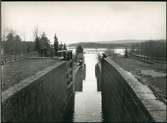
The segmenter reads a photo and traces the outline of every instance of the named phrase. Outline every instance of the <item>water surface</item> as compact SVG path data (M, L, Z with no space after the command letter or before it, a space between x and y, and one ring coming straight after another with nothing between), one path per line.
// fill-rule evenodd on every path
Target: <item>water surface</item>
M83 91L81 92L76 92L75 95L74 111L73 118L73 122L102 122L102 114L101 97L101 92L98 92L97 89L97 83L95 75L95 65L97 62L97 55L95 54L85 54L86 73L86 77L84 81L83 82Z

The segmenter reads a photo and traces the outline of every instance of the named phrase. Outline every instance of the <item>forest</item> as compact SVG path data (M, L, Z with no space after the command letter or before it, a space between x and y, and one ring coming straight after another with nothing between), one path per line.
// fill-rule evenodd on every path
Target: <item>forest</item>
M47 36L45 32L39 33L37 29L34 31L34 40L32 41L28 41L22 40L20 36L15 32L14 31L10 31L5 37L5 38L2 39L1 44L1 54L3 51L3 56L6 58L10 57L30 56L38 56L43 57L56 56L58 51L61 50L66 50L67 48L65 42L64 44L60 43L59 42L57 37L55 33L54 40L54 44L51 44L51 43Z

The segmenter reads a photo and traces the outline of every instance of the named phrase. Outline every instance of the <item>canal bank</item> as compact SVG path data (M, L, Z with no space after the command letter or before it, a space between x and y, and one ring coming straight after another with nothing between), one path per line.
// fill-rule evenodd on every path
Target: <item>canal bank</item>
M141 61L137 59L131 58L126 58L119 56L121 57L118 57L110 58L115 62L121 67L127 71L133 74L139 81L139 82L143 83L143 84L148 86L153 92L158 99L162 101L166 104L167 104L166 95L166 70L165 63L162 71L160 64L155 63L153 64L149 64Z
M166 105L164 104L156 98L151 90L145 85L144 85L137 80L131 73L126 71L123 69L109 58L106 58L102 60L101 65L101 73L100 73L102 89L102 106L104 117L104 122L166 122Z
M73 97L73 82L71 78L70 77L70 72L72 68L70 67L71 61L63 61L58 64L55 64L48 67L23 80L6 90L2 92L1 103L1 113L2 113L1 117L2 122L62 122L64 118L63 119L64 112L68 112L68 108L72 101Z

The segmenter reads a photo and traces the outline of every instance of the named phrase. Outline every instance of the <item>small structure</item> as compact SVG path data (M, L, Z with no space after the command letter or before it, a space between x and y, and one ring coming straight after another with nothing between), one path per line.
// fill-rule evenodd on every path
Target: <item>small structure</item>
M72 50L60 50L62 51L58 51L59 56L62 57L63 57L64 60L68 60L72 59Z

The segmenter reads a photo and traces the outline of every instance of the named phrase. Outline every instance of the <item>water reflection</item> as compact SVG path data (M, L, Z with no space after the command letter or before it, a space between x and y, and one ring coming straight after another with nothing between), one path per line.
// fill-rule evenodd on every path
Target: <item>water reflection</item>
M95 54L85 54L86 73L86 77L84 81L83 82L83 92L76 92L75 95L74 114L73 112L73 122L102 122L102 116L101 99L101 92L97 92L97 84L95 76L95 65L97 62L97 55Z
M84 49L85 55L84 53L85 58L85 62L86 66L84 70L83 67L79 68L77 73L75 76L75 95L70 103L70 107L66 113L65 118L64 116L65 122L102 122L104 121L104 117L102 111L102 104L100 83L99 82L97 87L97 81L95 75L95 68L96 68L96 77L98 72L99 73L100 69L99 71L100 68L97 69L95 66L97 62L97 53L99 52L103 52L107 49ZM118 49L114 49L114 52L121 55L124 55L124 49L122 48ZM86 73L85 71L86 68Z
M85 65L86 63L85 69L82 67L79 68L77 73L75 76L75 95L70 102L70 106L66 113L64 117L65 122L102 122L104 121L104 117L102 111L102 104L100 83L99 82L97 86L97 80L95 76L95 68L96 68L97 71L96 71L99 75L100 68L95 67L96 64L97 62L97 53L99 52L103 52L107 49L85 49L84 52L85 52L84 57L85 55ZM124 49L114 49L114 52L119 54L122 55L124 54ZM85 70L86 68L86 72Z
M114 53L122 55L125 55L125 48L115 48L114 51Z
M99 64L96 64L95 69L95 73L97 81L97 91L101 91L101 64L97 63Z
M75 96L73 95L71 98L71 99L68 104L68 107L67 107L63 117L63 121L61 121L65 123L68 122L73 122L73 119L74 107Z
M83 80L85 80L86 72L85 74L86 66L86 65L82 66L81 66L78 68L76 73L74 83L75 81L75 91L82 91L83 89Z

